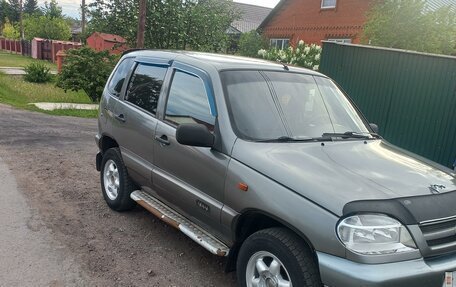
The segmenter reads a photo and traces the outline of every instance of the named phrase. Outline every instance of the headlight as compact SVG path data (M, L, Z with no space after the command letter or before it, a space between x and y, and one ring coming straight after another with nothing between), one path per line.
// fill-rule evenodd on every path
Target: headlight
M344 219L338 224L337 231L339 238L346 248L356 253L371 255L389 254L400 253L416 250L416 244L405 226L398 221L385 215L379 214L364 214L351 216Z

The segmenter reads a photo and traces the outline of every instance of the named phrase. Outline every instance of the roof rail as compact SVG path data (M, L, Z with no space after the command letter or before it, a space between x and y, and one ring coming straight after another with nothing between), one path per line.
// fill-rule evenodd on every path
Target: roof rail
M125 51L121 54L121 57L123 57L123 56L136 51L148 50L144 48L132 48L134 49L129 49Z

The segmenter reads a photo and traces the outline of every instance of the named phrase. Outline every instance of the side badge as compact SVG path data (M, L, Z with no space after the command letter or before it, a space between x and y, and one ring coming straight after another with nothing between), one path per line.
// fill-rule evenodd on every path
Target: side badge
M204 211L209 213L210 211L210 207L206 204L203 202L199 200L196 200L196 204L198 207Z

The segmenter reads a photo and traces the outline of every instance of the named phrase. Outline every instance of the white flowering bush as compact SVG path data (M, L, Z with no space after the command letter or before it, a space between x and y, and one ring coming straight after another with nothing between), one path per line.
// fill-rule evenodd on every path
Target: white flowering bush
M319 69L321 54L321 46L313 44L308 45L304 43L301 39L298 43L296 48L290 47L286 49L281 50L274 48L267 50L262 49L258 51L258 57L268 60L281 62L287 64L299 66L315 70Z

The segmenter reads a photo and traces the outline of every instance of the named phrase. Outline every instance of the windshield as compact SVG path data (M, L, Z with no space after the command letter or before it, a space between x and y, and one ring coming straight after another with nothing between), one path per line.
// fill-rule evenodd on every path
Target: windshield
M353 133L368 134L369 132L364 123L354 108L337 86L330 80L323 77L304 74L285 72L257 71L223 71L221 76L228 102L233 123L240 137L252 140L264 140L280 138L316 138L328 133Z

